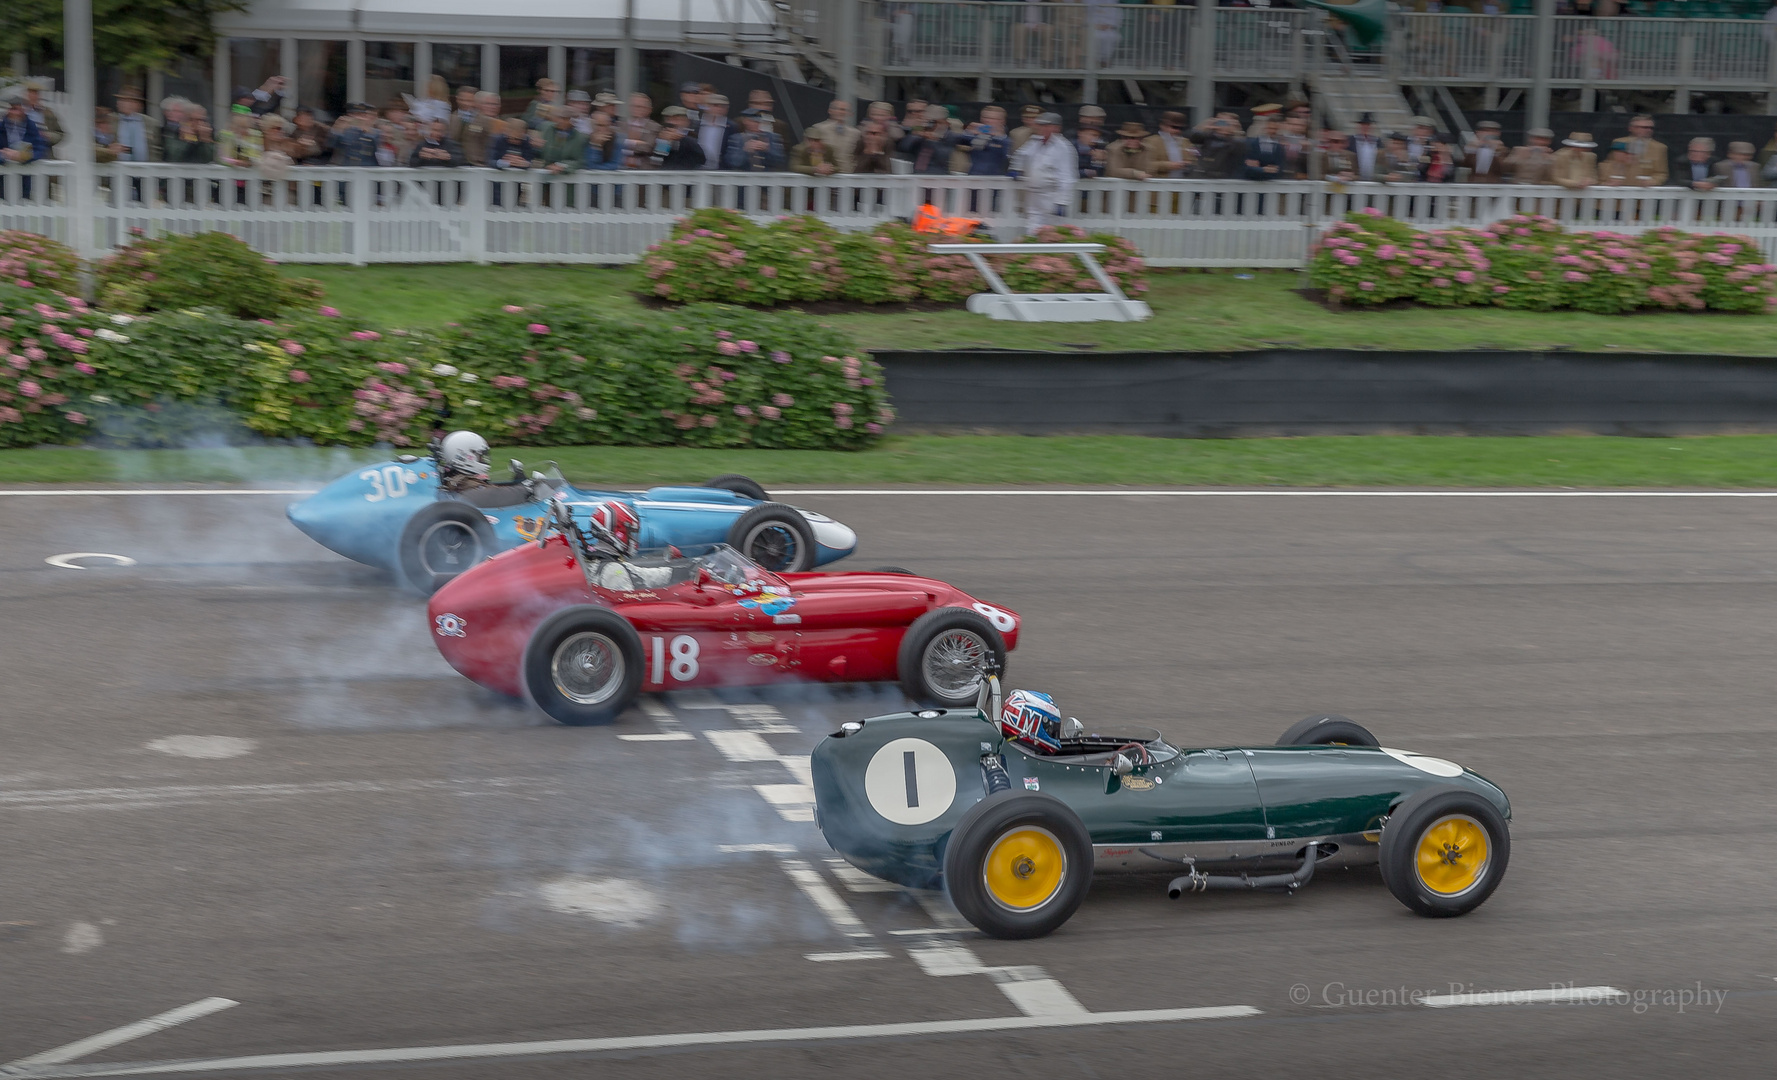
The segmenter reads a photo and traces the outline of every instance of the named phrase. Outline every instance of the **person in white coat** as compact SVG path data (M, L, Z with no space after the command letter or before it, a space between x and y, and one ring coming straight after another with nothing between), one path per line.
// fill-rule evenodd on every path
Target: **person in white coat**
M1050 111L1037 117L1034 124L1035 132L1018 150L1014 160L1014 167L1026 189L1027 232L1033 234L1046 225L1055 224L1066 216L1079 176L1079 155L1073 143L1061 135L1061 117Z

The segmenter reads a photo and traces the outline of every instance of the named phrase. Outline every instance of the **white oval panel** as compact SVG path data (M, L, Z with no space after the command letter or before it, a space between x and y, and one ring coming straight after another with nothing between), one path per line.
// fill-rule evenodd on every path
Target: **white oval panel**
M875 753L866 769L864 780L865 792L872 807L885 819L900 825L920 825L936 819L948 810L955 798L956 780L954 769L948 757L933 744L917 738L900 738L887 743Z
M1012 631L1016 624L1012 616L1005 611L984 603L977 602L972 605L974 610L989 620L994 627L1002 633L1008 633Z
M1441 777L1453 777L1461 775L1464 771L1462 766L1444 759L1422 755L1413 752L1383 747L1382 752L1416 769Z

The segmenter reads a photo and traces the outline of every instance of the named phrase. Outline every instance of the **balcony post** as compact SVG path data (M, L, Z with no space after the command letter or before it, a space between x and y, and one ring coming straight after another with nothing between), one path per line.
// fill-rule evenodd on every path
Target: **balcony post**
M72 176L63 184L63 196L68 213L68 244L83 259L92 259L101 254L95 228L94 211L96 179L93 128L96 88L91 0L65 0L63 61L68 105L61 118L66 133L61 148L73 163ZM39 196L45 203L50 202L49 175L42 178Z
M1195 24L1192 29L1191 52L1189 71L1188 103L1193 124L1201 124L1214 115L1216 100L1214 63L1216 34L1216 0L1197 0Z
M1674 92L1670 112L1677 114L1688 114L1694 63L1695 44L1694 23L1689 19L1681 20L1677 64L1678 86Z
M859 7L863 0L838 0L839 23L837 30L836 54L839 68L837 89L838 97L853 106L856 120L862 120L864 110L858 107L858 81Z
M1555 0L1537 0L1536 5L1531 71L1533 81L1527 110L1527 128L1547 127L1549 123L1550 105L1550 82L1554 58L1554 37Z

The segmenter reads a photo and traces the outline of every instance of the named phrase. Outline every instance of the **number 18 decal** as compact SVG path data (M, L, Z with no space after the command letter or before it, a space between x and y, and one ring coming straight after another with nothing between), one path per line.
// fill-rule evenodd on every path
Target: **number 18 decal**
M662 636L651 636L652 658L650 683L663 684L669 669L673 680L681 682L687 682L695 679L699 671L698 659L700 648L698 641L692 635L677 635L671 639L670 646Z

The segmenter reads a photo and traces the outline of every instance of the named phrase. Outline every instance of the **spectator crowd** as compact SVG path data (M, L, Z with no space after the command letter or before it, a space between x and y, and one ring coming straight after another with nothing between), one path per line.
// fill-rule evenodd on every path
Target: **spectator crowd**
M1650 116L1635 116L1625 137L1601 148L1586 132L1570 132L1557 147L1553 131L1533 128L1522 146L1506 146L1498 122L1484 121L1462 139L1439 131L1431 119L1417 116L1406 131L1381 131L1368 113L1348 132L1316 127L1307 102L1260 105L1247 123L1228 110L1192 127L1180 112L1163 112L1153 133L1134 120L1110 129L1102 107L1081 106L1073 130L1064 132L1061 116L1040 106L1025 106L1015 127L1006 109L991 104L965 123L945 105L914 100L900 108L877 101L856 121L846 101L832 101L826 118L792 140L769 92L755 89L740 109L707 84L685 83L664 108L645 94L568 92L544 78L520 115L503 115L501 95L464 86L453 91L435 74L421 93L377 107L354 101L330 122L305 105L284 116L285 79L274 76L256 89L239 88L219 126L203 106L176 96L160 101L158 120L147 115L141 90L125 86L95 120L99 160L213 163L277 176L301 166L448 168L465 166L559 174L590 170L790 172L812 175L907 173L930 175L1016 176L1038 194L1033 226L1067 204L1079 179L1325 180L1334 182L1552 184L1566 188L1684 186L1699 190L1764 187L1777 182L1777 138L1756 153L1750 143L1732 142L1720 158L1712 139L1691 139L1681 168L1673 169ZM0 119L0 165L51 157L64 129L32 83Z

